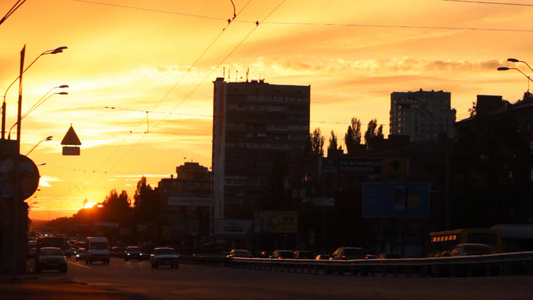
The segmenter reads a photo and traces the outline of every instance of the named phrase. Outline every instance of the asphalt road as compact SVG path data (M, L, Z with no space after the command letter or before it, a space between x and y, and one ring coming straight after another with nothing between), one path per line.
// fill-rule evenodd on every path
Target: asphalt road
M118 258L113 258L109 266L98 263L90 265L69 259L69 272L64 274L49 270L38 275L39 279L28 279L37 285L45 283L48 287L53 289L51 282L76 283L69 286L71 299L88 294L85 288L92 288L94 292L102 292L102 299L115 293L118 299L128 298L133 299L365 299L396 299L433 299L437 300L464 299L533 299L533 277L512 277L506 276L463 278L377 277L303 274L248 270L190 265L181 265L179 269L164 268L152 269L147 261L133 261L125 262ZM61 292L61 285L57 285L56 292ZM0 284L0 290L5 286Z

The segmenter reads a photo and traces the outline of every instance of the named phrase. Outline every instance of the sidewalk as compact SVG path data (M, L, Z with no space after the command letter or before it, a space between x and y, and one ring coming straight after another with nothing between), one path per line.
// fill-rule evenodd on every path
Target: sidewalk
M113 291L92 287L86 284L80 283L68 278L40 278L35 274L26 274L20 275L15 278L9 275L0 274L0 298L3 299L60 299L112 299L116 300L131 299L143 299L142 297L136 296L129 296Z

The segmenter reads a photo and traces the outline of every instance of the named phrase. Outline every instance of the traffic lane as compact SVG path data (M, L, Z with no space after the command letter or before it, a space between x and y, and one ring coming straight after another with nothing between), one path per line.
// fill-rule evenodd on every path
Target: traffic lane
M110 265L93 264L85 268L70 268L73 277L92 286L111 289L132 295L143 295L150 299L196 299L201 298L224 299L270 299L274 298L313 299L351 299L355 298L370 299L490 299L530 299L533 292L533 277L507 277L503 276L491 277L461 278L375 277L323 275L260 271L191 265L182 265L176 270L167 267L152 269L148 261L139 262L135 261L126 262L113 258Z

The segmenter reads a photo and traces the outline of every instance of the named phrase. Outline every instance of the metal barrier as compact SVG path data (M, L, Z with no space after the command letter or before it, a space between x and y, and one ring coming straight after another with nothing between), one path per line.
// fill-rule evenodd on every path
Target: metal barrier
M241 258L231 258L216 256L180 255L180 263L198 265L239 268L252 270L285 272L330 275L351 275L374 276L378 275L385 276L389 275L398 276L418 276L422 277L429 276L439 277L446 276L483 276L510 275L533 275L533 251L529 252L517 252L500 254L480 255L456 257L422 258L387 259L328 260L298 259Z

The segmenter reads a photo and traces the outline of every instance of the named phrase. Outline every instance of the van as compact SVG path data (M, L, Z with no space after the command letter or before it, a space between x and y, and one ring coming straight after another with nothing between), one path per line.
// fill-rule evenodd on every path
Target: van
M110 260L110 254L108 242L106 237L87 237L87 247L86 264L91 264L95 261L101 261L105 264L109 264Z

